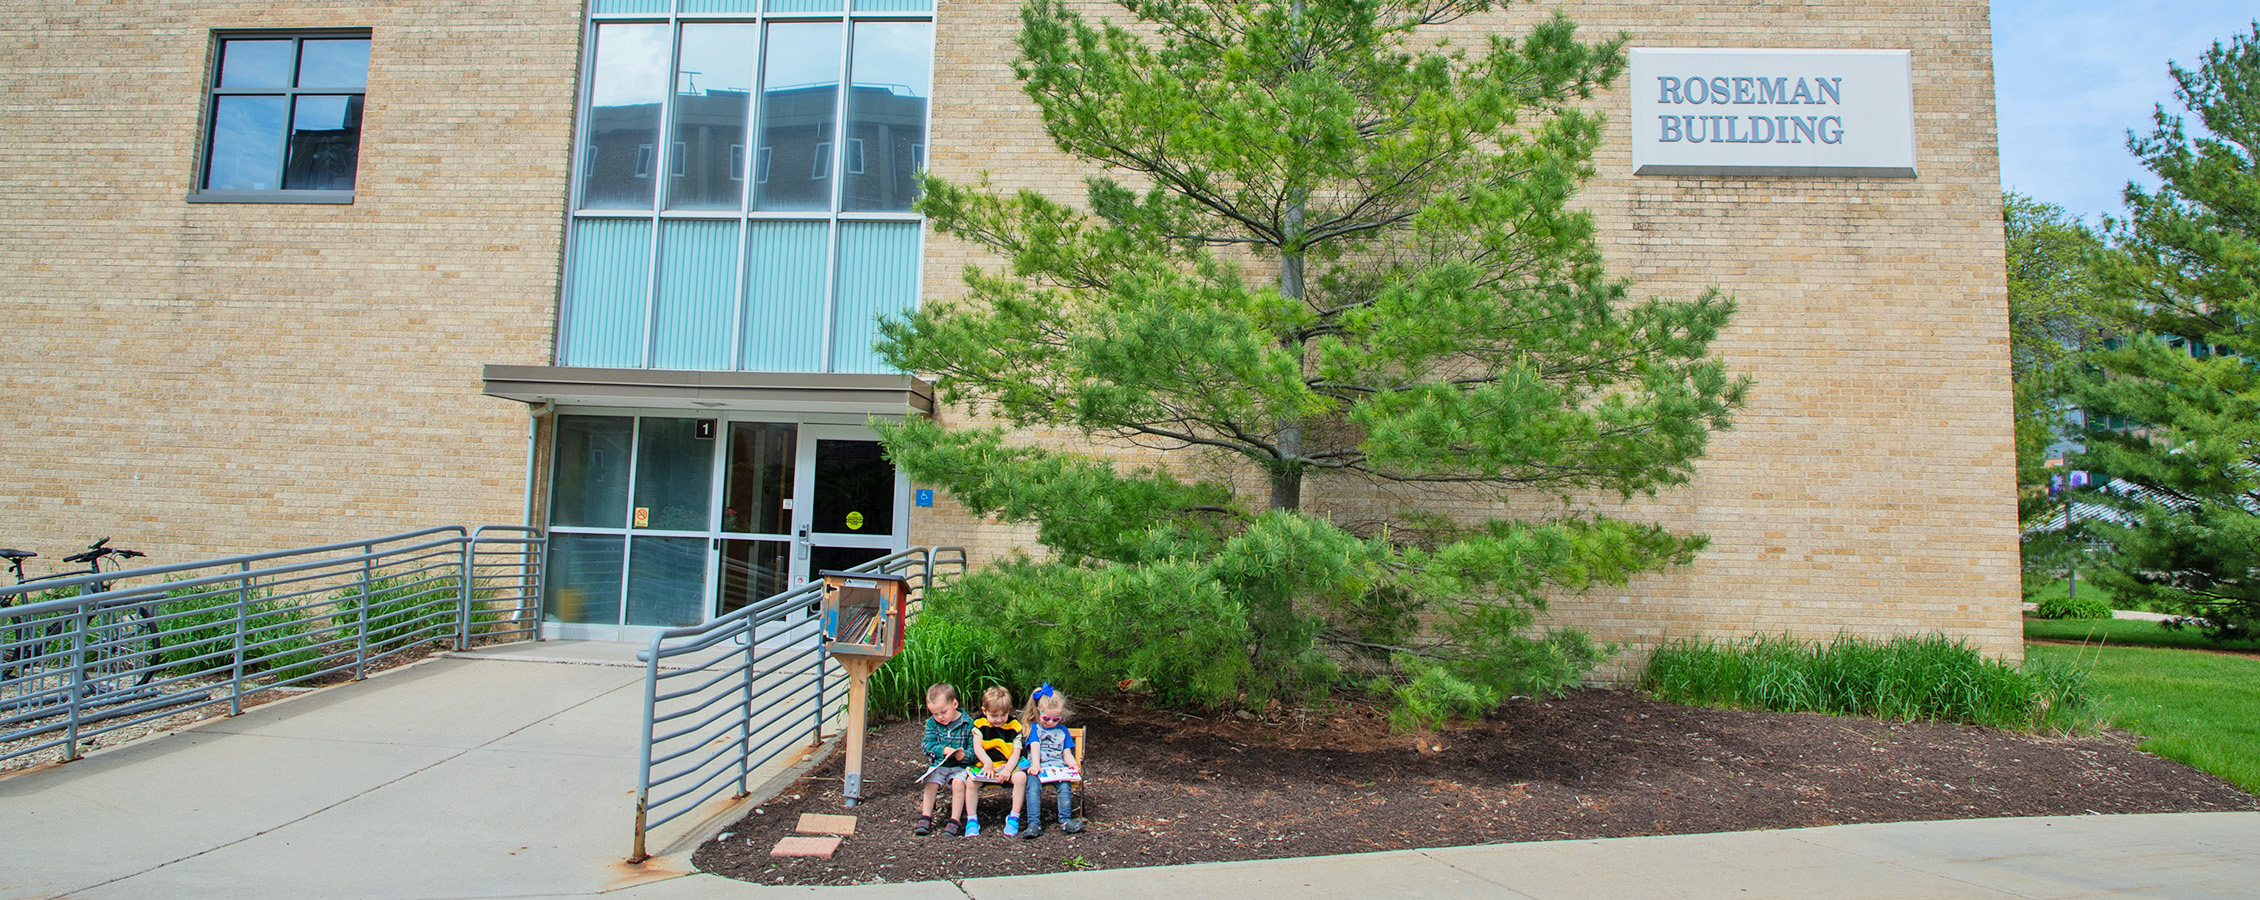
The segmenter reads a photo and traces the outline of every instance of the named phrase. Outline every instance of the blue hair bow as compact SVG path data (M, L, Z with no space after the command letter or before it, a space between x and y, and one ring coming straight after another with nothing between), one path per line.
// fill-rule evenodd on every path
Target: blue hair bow
M1047 681L1038 688L1031 694L1030 699L1032 701L1040 700L1055 693L1054 689Z

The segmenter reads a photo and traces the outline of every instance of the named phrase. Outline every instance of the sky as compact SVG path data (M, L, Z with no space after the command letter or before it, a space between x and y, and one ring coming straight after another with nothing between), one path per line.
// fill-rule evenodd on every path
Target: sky
M2260 16L2260 2L2202 0L1992 0L1992 18L2003 187L2058 205L2093 224L2101 214L2123 215L2122 191L2129 180L2153 187L2156 182L2127 149L2127 132L2149 135L2157 105L2179 114L2167 62L2193 70L2212 43L2250 32L2252 20Z

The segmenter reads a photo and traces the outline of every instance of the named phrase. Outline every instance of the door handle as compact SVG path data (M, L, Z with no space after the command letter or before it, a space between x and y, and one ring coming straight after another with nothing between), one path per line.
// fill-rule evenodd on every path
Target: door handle
M810 557L811 545L810 527L801 527L797 532L795 553L797 559L805 560Z

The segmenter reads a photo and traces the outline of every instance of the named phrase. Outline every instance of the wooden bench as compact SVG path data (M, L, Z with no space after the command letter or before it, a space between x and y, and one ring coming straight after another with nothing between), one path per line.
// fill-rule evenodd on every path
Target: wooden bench
M1083 727L1070 727L1068 731L1074 742L1073 753L1077 769L1088 772L1084 764L1087 754L1087 730ZM976 798L979 788L991 786L1003 787L1009 790L1012 786L1008 772L1002 781L975 775L971 779L976 788ZM1087 774L1082 782L1088 782Z

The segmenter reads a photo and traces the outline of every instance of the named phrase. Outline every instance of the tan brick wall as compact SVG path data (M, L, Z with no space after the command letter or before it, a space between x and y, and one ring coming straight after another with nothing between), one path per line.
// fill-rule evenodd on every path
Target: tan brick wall
M1628 101L1621 89L1595 103L1611 120L1583 205L1595 212L1613 272L1635 280L1635 295L1689 298L1711 284L1736 297L1740 312L1715 349L1757 384L1735 430L1717 436L1692 485L1633 503L1621 514L1711 536L1714 543L1693 567L1556 603L1555 618L1641 651L1673 636L1786 632L1815 637L1944 631L2011 659L2021 657L2005 309L1988 11L1983 3L1568 3L1563 8L1589 38L1627 32L1634 47L1904 48L1913 51L1918 179L1631 177ZM961 6L943 8L933 161L939 174L966 180L985 170L999 186L1080 198L1083 171L1051 150L1009 71L1015 22ZM932 242L927 297L959 295L958 270L981 258L949 240ZM1371 507L1369 490L1320 482L1305 487L1307 508L1353 518ZM1455 25L1461 43L1489 30L1520 33L1551 9L1525 6ZM970 534L984 556L1031 544L1025 530L935 525L933 531ZM1502 505L1431 498L1430 509L1468 517L1514 513Z
M480 396L480 365L549 360L580 31L580 2L221 3L152 1L124 5L35 0L14 5L0 42L0 344L8 437L0 441L0 542L57 555L102 534L165 561L379 534L444 523L509 523L521 517L526 442L524 406ZM220 28L370 27L374 34L356 198L352 205L190 204L212 32Z

